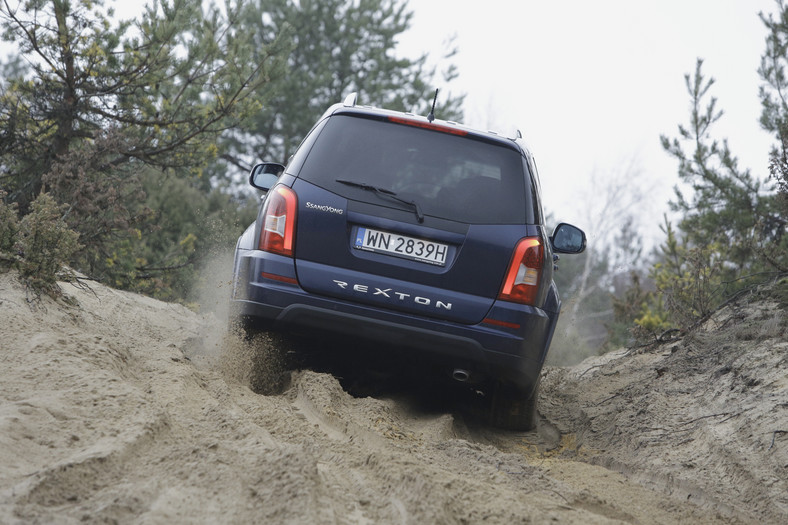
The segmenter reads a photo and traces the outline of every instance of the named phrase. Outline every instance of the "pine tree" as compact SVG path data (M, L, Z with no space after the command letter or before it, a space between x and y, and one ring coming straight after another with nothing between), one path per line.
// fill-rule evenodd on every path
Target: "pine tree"
M741 169L725 141L720 142L712 137L712 127L723 115L710 91L715 79L705 77L702 71L703 60L698 59L694 75L685 75L685 82L691 101L689 126L679 125L679 138L661 137L663 148L679 161L679 178L692 191L688 193L677 186L671 208L680 214L677 233L668 224L666 244L661 247L665 259L655 266L652 273L658 288L665 296L666 306L676 324L686 327L709 314L720 302L745 286L766 280L769 276L784 270L786 221L779 211L777 195L747 169ZM764 105L770 110L768 122L779 124L779 112L774 112L775 105L766 99Z
M202 166L216 155L215 142L221 133L235 126L246 115L258 110L271 82L283 73L283 58L290 48L286 26L264 46L254 46L239 20L245 1L229 2L221 9L215 6L204 8L200 0L158 0L147 6L139 21L114 21L114 12L101 0L30 0L0 4L0 25L3 39L14 44L19 53L2 70L15 73L3 83L0 95L0 186L24 216L33 200L43 189L68 206L65 216L71 226L79 232L83 249L79 258L85 272L94 273L108 270L106 262L115 259L113 248L118 239L139 236L138 224L152 214L143 205L145 198L138 176L145 168L186 171L198 175ZM29 66L21 69L19 57L23 57Z
M761 196L764 191L762 181L752 175L749 169L741 169L725 141L720 142L712 138L711 128L724 114L717 108L717 99L708 93L715 79L704 77L702 70L703 61L698 59L694 75L685 75L685 83L692 101L689 126L679 125L679 138L669 139L662 135L662 145L679 163L679 179L693 191L688 195L677 186L674 190L675 196L670 207L681 214L680 228L691 246L697 247L718 244L724 252L720 254L729 278L735 278L743 273L757 271L760 266L753 254L765 240L755 233L759 222L770 219L772 211L768 198ZM684 151L685 144L689 146L689 151Z
M772 241L764 251L764 255L773 265L784 271L788 271L788 235L786 231L788 223L788 102L786 98L788 91L788 77L785 72L788 65L788 9L783 1L779 0L777 4L779 8L778 16L759 14L767 29L766 46L758 72L763 82L759 91L762 105L761 124L764 129L773 133L777 140L770 157L770 179L774 181L777 192L777 203L778 213L769 227Z
M398 0L255 0L246 5L242 21L247 33L253 36L256 49L265 49L286 24L293 27L295 46L287 61L287 74L273 81L275 93L247 125L244 130L226 141L225 160L243 171L248 171L250 163L265 160L285 163L311 127L327 107L342 100L351 92L358 92L359 103L428 114L435 88L443 88L441 94L449 92L448 85L456 76L456 70L448 61L455 50L448 51L442 81L436 83L436 71L427 67L427 54L413 59L396 57L395 50L398 36L409 27L412 13L407 11L406 3ZM463 116L460 107L463 98L440 95L436 113L441 119L458 120Z

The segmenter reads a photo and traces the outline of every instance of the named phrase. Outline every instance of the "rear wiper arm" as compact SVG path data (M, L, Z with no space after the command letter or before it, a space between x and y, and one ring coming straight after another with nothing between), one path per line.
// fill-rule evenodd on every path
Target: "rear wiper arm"
M336 182L370 191L383 197L389 198L413 207L417 217L418 222L421 223L424 221L424 215L419 204L414 201L401 198L394 191L360 182L352 181L341 179L337 179Z

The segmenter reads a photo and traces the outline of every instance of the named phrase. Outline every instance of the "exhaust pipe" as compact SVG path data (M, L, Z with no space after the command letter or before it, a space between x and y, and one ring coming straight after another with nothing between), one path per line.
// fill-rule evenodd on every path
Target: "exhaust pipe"
M470 374L467 370L456 368L452 373L452 378L460 382L465 382L469 380Z

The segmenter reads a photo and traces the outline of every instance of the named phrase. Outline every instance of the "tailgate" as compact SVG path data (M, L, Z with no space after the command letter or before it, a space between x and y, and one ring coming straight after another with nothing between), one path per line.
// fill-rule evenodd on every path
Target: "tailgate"
M380 205L350 200L298 178L292 186L299 198L296 228L296 269L300 285L309 292L389 309L469 324L479 323L491 307L498 293L515 244L525 233L525 226L470 225L427 216L422 224L418 222L412 208L382 201Z

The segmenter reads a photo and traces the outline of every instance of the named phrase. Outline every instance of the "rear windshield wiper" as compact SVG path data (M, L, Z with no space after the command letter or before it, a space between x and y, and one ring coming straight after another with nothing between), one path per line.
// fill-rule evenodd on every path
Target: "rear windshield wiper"
M337 179L336 182L370 191L382 197L386 197L407 205L412 206L414 209L419 223L424 222L424 215L418 203L414 201L401 198L394 191L360 182L351 181L342 179Z

